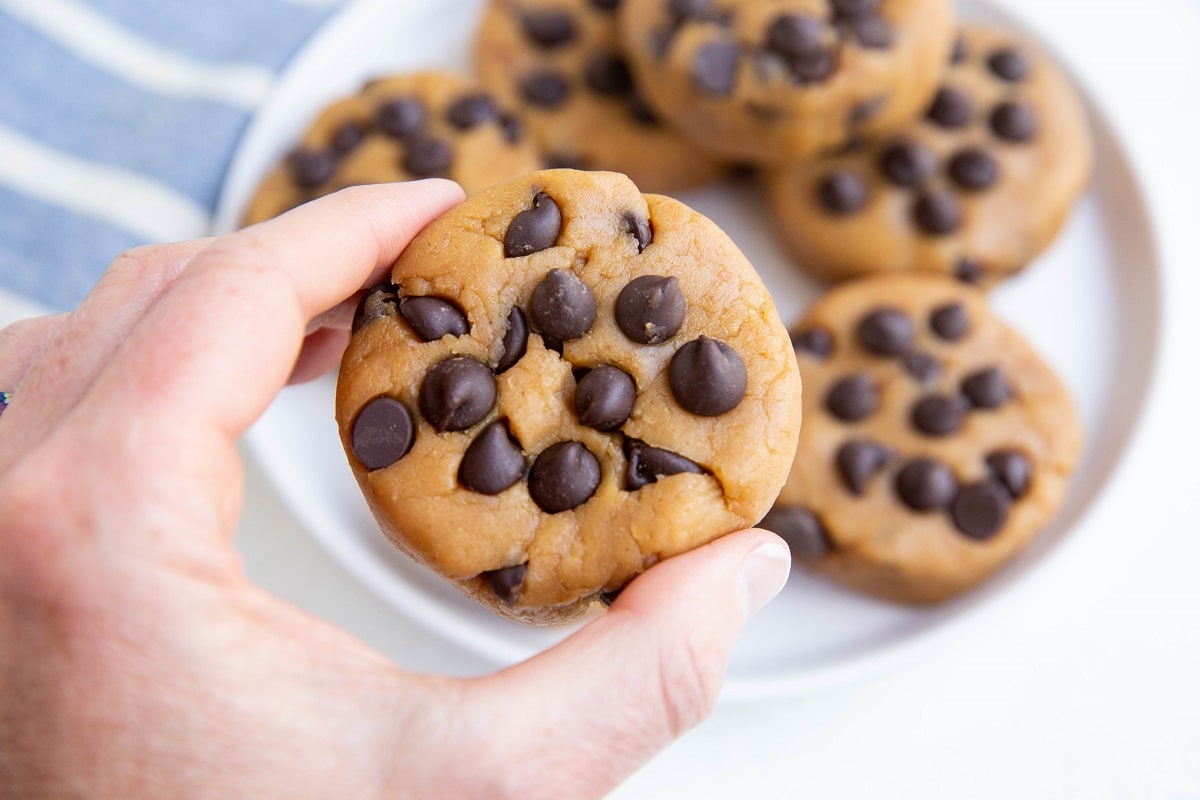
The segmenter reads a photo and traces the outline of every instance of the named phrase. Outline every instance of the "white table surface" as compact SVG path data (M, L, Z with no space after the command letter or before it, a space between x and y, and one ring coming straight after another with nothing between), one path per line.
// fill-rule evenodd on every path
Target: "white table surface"
M1165 344L1150 405L1129 453L1084 529L1073 533L1052 569L1036 571L1011 600L980 615L967 630L908 661L848 684L764 702L721 705L713 716L649 764L613 795L620 798L1101 798L1200 800L1200 411L1200 245L1200 107L1200 31L1200 4L1195 1L1016 0L1036 25L1054 25L1057 45L1104 86L1104 98L1123 111L1119 121L1146 184L1168 271ZM319 616L338 623L407 668L444 674L476 674L487 667L480 660L418 627L368 592L319 550L248 456L246 505L237 540L252 579ZM0 292L0 325L29 312L28 307Z

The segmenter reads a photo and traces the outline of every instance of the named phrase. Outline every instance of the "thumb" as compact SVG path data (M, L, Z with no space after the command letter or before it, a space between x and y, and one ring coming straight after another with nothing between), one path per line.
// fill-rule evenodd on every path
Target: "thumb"
M791 560L787 546L776 535L757 529L728 535L691 552L664 561L637 578L622 593L608 613L596 619L556 647L524 663L476 682L469 691L471 703L487 717L504 720L505 734L498 753L517 797L583 797L603 795L673 740L710 713L722 686L730 654L746 620L779 592L788 578Z

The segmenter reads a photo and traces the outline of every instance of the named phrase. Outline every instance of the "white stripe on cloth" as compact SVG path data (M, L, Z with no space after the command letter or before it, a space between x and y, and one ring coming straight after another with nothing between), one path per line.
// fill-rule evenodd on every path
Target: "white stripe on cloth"
M0 161L0 181L23 193L82 215L98 219L138 235L151 242L179 241L207 235L211 222L209 212L186 196L161 183L139 174L84 160L47 147L5 126L0 125L0 149L5 155Z
M213 101L245 109L254 109L260 103L270 88L274 77L270 71L254 65L232 63L211 65L186 58L147 41L76 0L0 0L1 8L99 68L147 90L175 97Z

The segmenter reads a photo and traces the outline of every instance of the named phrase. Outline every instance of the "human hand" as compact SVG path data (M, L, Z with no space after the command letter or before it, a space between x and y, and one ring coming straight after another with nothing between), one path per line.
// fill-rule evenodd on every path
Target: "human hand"
M137 249L119 257L80 307L69 314L23 322L0 332L0 388L11 390L11 404L0 419L0 797L580 798L601 796L712 709L732 646L746 618L774 595L785 581L790 558L780 539L762 531L739 532L654 567L629 585L608 613L530 661L486 677L462 680L406 673L347 634L260 590L246 580L232 541L242 503L242 466L234 443L289 379L317 375L334 366L347 340L354 292L380 281L414 232L462 197L448 181L351 188L239 233L207 240Z

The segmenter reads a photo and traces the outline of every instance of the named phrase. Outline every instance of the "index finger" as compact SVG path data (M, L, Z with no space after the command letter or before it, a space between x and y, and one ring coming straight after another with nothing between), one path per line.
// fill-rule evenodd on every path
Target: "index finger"
M210 422L233 439L247 428L263 411L286 382L304 339L307 321L379 279L416 233L433 219L462 199L462 191L451 181L431 180L408 183L353 187L302 206L278 218L220 238L199 254L137 327L92 391L92 414L106 407L120 409L121 414L188 420L189 427Z

